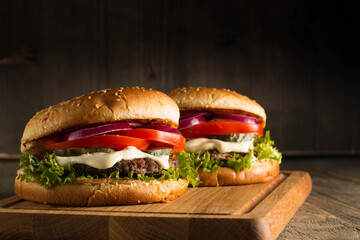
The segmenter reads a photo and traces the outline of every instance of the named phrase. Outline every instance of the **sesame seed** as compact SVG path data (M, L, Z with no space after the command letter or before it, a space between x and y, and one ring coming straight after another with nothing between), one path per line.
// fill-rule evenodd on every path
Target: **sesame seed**
M118 92L115 92L115 96L118 96Z
M88 99L91 99L91 96L88 96Z
M98 110L99 106L98 103L97 105L96 103L95 106Z
M119 98L117 98L116 101L121 101L121 99Z
M77 103L77 107L81 106L80 105L80 103Z

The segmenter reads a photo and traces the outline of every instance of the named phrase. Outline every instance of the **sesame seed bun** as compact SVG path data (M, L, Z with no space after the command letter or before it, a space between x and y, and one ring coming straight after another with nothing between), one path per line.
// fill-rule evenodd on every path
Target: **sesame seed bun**
M169 202L184 194L188 187L188 183L185 179L171 180L164 180L160 182L154 180L147 182L140 180L112 179L76 179L71 183L60 185L59 184L46 188L34 181L27 182L21 181L19 175L15 180L15 191L16 195L26 200L58 205L81 206L95 206L110 205L133 204L138 204L160 202Z
M102 90L68 100L42 110L30 119L25 128L21 141L21 152L26 153L34 153L44 151L44 147L39 143L39 139L58 133L91 125L102 123L108 123L125 120L141 120L144 122L149 122L174 127L178 127L179 109L175 102L167 95L159 91L136 87L132 88L118 88Z
M238 171L231 168L221 167L218 171L212 172L205 172L199 171L199 178L201 182L199 186L202 187L212 187L234 185L251 184L268 182L275 178L275 177L279 175L279 165L278 161L269 159L264 159L254 163L250 169L245 168Z
M265 127L266 123L266 115L264 109L255 101L241 94L226 89L222 89L199 87L192 87L188 88L177 88L173 90L168 94L178 105L181 111L188 110L206 110L217 113L240 114L250 116L257 118L260 126ZM255 162L250 169L245 168L238 171L227 167L220 167L216 172L203 172L199 169L199 178L201 182L199 186L210 187L259 183L268 182L275 178L279 173L279 162L271 159L264 159Z
M248 98L248 97L227 89L221 89L201 87L191 87L187 88L178 88L174 89L168 94L178 105L181 110L190 110L194 109L207 110L217 112L240 114L243 114L255 117L258 119L259 123L262 127L265 127L266 121L266 115L264 109L255 101Z
M37 113L26 125L21 142L21 152L26 153L35 153L42 162L41 153L48 151L39 140L55 134L60 134L89 126L126 120L137 120L144 123L159 124L176 128L178 126L179 112L178 106L167 94L153 90L136 87L134 88L119 88L102 90L78 97L47 108ZM37 202L60 205L83 206L93 206L148 203L159 202L169 202L184 194L188 186L188 181L184 179L173 180L151 181L109 178L90 179L86 178L75 178L65 184L53 184L47 189L37 181L36 177L32 177L30 181L21 181L21 177L25 174L26 165L18 170L18 175L15 179L15 194L24 199Z

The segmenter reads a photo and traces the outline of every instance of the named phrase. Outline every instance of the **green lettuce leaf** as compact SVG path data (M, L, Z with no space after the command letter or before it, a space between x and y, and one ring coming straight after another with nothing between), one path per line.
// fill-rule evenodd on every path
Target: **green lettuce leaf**
M200 183L198 174L195 162L195 159L193 155L188 153L184 151L182 151L176 154L176 155L179 162L179 168L177 169L181 178L186 178L193 187L197 186Z
M266 131L265 135L254 140L254 151L256 151L258 160L265 159L272 159L277 160L280 164L282 159L282 154L279 152L275 146L275 142L270 139L270 131Z
M282 155L277 149L274 145L275 143L270 138L270 133L268 130L265 135L254 140L254 149L241 159L236 153L229 161L223 161L212 159L210 153L207 151L201 154L189 153L181 152L182 155L188 154L189 160L193 162L196 170L200 170L203 172L213 172L217 171L221 167L228 167L234 169L238 171L245 168L250 169L253 163L259 160L264 159L272 159L277 160L280 164L282 159Z
M76 177L75 173L75 169L70 165L63 167L59 165L55 159L55 155L51 154L45 155L42 159L32 154L23 154L20 159L20 165L23 166L24 172L21 176L20 180L28 182L34 179L40 183L43 186L47 188L54 184L64 184L72 181Z
M237 171L238 171L244 168L250 169L252 165L257 159L254 155L253 151L251 151L251 152L241 159L240 157L238 160L237 156L238 158L237 154L234 154L234 155L230 160L226 161L220 161L223 165L223 166L235 169Z
M143 180L147 182L154 180L160 181L165 180L176 180L180 178L184 178L195 187L198 183L198 174L194 167L193 161L188 158L179 158L179 164L180 168L176 169L170 168L154 174L138 175L133 172L134 171L129 172L127 177L120 177L119 171L114 171L108 175L104 174L102 176L85 174L83 171L76 171L72 165L60 166L57 162L54 154L50 154L43 156L37 156L33 154L23 154L20 159L20 164L24 171L20 176L20 180L28 182L36 180L41 185L48 188L55 184L60 184L62 185L66 183L71 182L76 178L83 177L91 179L104 178L109 178Z

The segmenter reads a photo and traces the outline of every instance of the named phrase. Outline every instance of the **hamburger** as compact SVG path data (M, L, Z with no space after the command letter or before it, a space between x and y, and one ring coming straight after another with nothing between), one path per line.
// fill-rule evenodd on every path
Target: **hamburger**
M178 88L173 90L168 94L178 105L181 111L180 116L179 129L184 137L187 139L185 146L185 151L178 154L178 159L187 159L193 161L201 182L199 186L212 186L235 185L269 182L279 174L279 164L281 163L282 155L276 148L273 141L271 140L269 131L263 134L266 122L266 115L264 110L259 104L245 96L230 90L200 87L195 88L191 87L189 88Z
M182 195L186 191L189 182L196 183L197 173L190 166L190 162L176 159L175 153L184 149L185 139L177 130L179 115L179 109L175 102L166 94L153 90L136 87L108 89L81 96L44 109L31 118L25 128L21 141L21 150L23 154L20 159L21 167L15 180L15 194L26 200L60 205L87 206L130 204L161 202L169 202Z

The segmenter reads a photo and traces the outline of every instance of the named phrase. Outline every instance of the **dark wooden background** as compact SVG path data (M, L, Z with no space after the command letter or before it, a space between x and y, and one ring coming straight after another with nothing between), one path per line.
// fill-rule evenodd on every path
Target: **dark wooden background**
M88 92L110 87L133 86L142 86L167 92L176 87L187 86L204 86L233 89L256 100L265 108L268 118L268 126L281 151L288 155L360 154L359 45L359 13L352 1L333 2L329 1L210 1L97 1L82 0L62 1L10 1L0 0L0 152L4 158L19 153L19 144L23 129L29 118L43 108L56 103Z

